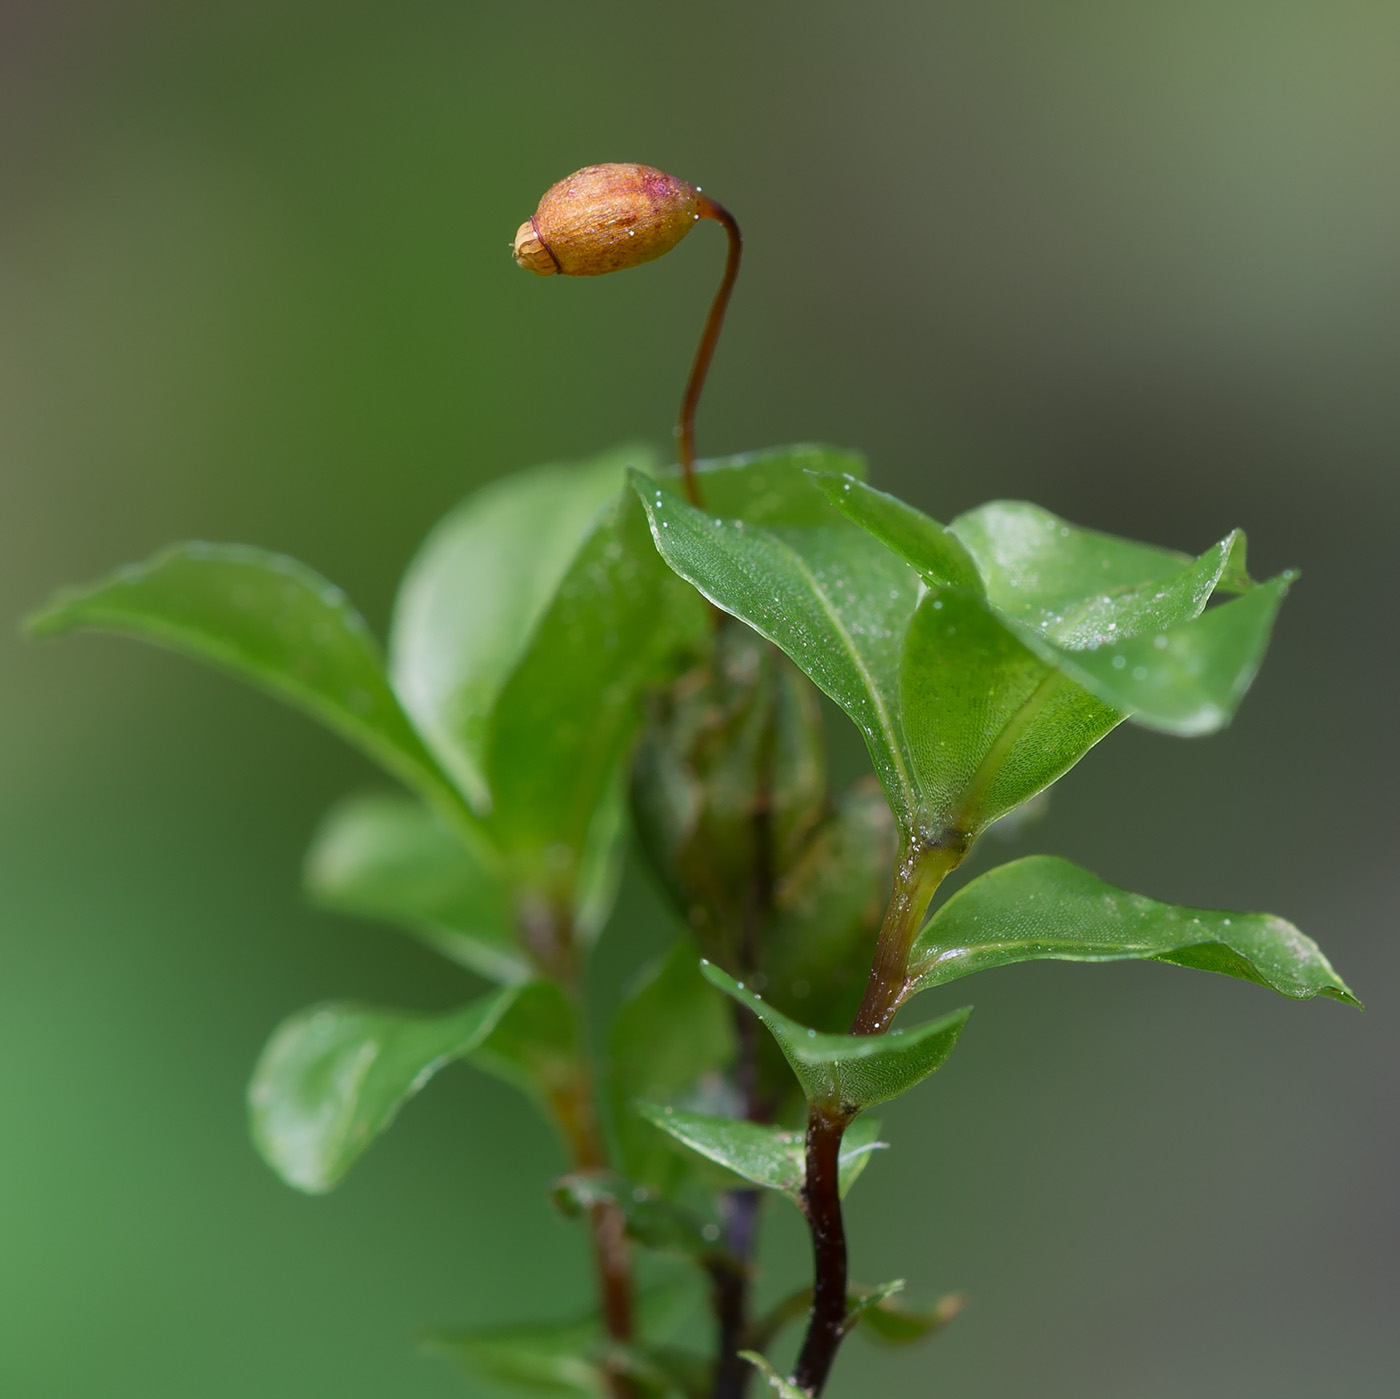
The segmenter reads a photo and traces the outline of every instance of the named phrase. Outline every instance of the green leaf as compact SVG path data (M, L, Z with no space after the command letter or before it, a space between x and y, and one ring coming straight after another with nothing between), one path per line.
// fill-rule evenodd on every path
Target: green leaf
M808 479L809 499L790 525L783 514L763 525L697 510L645 478L634 475L634 484L646 508L657 548L670 566L718 606L740 618L779 647L858 724L895 813L907 827L917 803L898 718L899 644L918 598L918 575L874 538L845 520L826 500L815 480Z
M812 1399L808 1392L798 1388L778 1373L767 1359L757 1352L749 1350L739 1351L740 1356L757 1369L767 1382L770 1391L781 1399Z
M443 955L490 979L510 984L530 979L530 965L515 936L507 898L498 874L418 802L395 795L353 797L332 809L317 832L306 860L305 881L309 894L320 906L339 912L383 920L403 926Z
M1140 726L1183 737L1199 736L1217 731L1231 720L1260 667L1278 610L1297 574L1290 571L1194 619L1152 633L1130 635L1123 641L1085 650L1051 653L1058 668L1091 692L1125 712Z
M949 528L975 560L991 605L1008 617L1033 625L1064 645L1086 645L1090 635L1104 635L1120 609L1132 609L1150 598L1160 583L1173 578L1192 562L1187 555L1076 527L1036 505L1019 501L992 501L956 518ZM1231 536L1223 560L1242 568L1242 542Z
M863 482L867 473L865 460L856 453L815 444L797 444L729 457L704 460L697 464L697 475L705 511L773 529L819 527L829 524L832 516L821 491L812 489L816 476L836 474ZM658 476L658 482L679 498L683 497L683 483L678 471Z
M919 936L910 961L910 992L942 984L983 969L1029 960L1048 959L1092 962L1147 958L1218 972L1259 983L1293 999L1307 999L1320 994L1355 1005L1360 1004L1315 944L1291 924L1273 915L1215 911L1168 905L1115 888L1065 860L1036 855L1001 866L972 881L944 904Z
M877 490L846 474L820 473L815 478L832 504L919 572L931 587L964 588L981 597L984 585L976 563L959 537L925 514L893 496Z
M848 1327L861 1322L861 1334L872 1340L889 1345L907 1345L929 1338L943 1329L966 1306L966 1296L960 1293L946 1295L933 1305L926 1307L909 1306L894 1294L903 1289L901 1284L874 1290L861 1299L858 1310L848 1320Z
M537 626L601 510L618 491L626 464L649 465L651 454L641 447L619 449L584 463L542 466L497 480L470 496L435 527L406 573L396 604L390 647L393 685L409 714L479 811L489 810L492 800L486 771L487 723L504 687L533 638Z
M643 695L666 680L709 634L704 606L662 563L650 541L645 516L630 493L619 493L604 509L534 627L534 634L502 689L490 717L485 766L494 803L490 827L519 863L523 879L568 894L577 889L580 852L598 837L598 810L619 797L619 768L640 722ZM614 805L606 823L615 849L623 830Z
M781 1192L799 1204L805 1177L805 1133L732 1118L713 1117L649 1103L640 1103L637 1111L690 1150L755 1185ZM843 1137L838 1158L840 1196L844 1197L866 1166L872 1152L887 1145L878 1141L879 1121L861 1118L851 1124Z
M452 1014L431 1017L343 1003L322 1004L292 1016L273 1034L257 1064L247 1094L253 1142L270 1166L290 1185L313 1194L331 1190L368 1145L389 1126L402 1106L444 1065L466 1056L487 1039L517 1001L517 990L499 991Z
M1296 574L1285 574L1258 589L1247 576L1244 535L1236 530L1197 559L1074 527L1048 512L1023 502L994 502L958 518L950 527L977 560L994 613L1040 658L1140 725L1185 737L1212 732L1229 721L1257 671L1279 604ZM1246 597L1200 616L1217 590L1247 593Z
M32 635L50 638L82 627L144 639L214 664L298 706L330 727L461 824L466 818L459 798L415 733L388 684L379 650L365 623L337 587L293 559L245 546L196 543L177 545L86 588L65 591L27 621Z
M952 830L972 837L1063 774L1123 719L1123 715L1095 698L1036 655L975 598L951 590L925 595L905 637L900 682L904 727L909 740L910 762L922 792L918 829L930 836Z
M821 1034L786 1017L711 963L701 967L707 979L758 1015L778 1043L811 1102L833 1108L848 1116L865 1108L900 1095L941 1066L951 1052L972 1010L967 1006L919 1027L866 1036Z
M633 1107L640 1101L668 1104L683 1100L701 1076L725 1067L733 1058L733 1033L728 1005L701 976L695 955L687 942L679 942L631 986L611 1023L606 1056L606 1089L620 1169L635 1183L667 1193L675 1188L684 1164Z

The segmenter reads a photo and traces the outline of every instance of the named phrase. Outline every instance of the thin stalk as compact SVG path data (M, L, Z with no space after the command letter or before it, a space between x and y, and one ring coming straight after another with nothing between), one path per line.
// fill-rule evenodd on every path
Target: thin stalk
M585 1015L571 917L562 910L547 911L537 904L521 920L526 945L536 963L560 984L575 1004L580 1030L580 1051L569 1078L549 1095L549 1106L565 1142L574 1171L586 1173L606 1171L610 1165L599 1122L594 1067L584 1047L588 1037L582 1033ZM590 1206L587 1214L601 1314L608 1337L621 1345L631 1342L635 1328L635 1301L631 1254L622 1211L615 1200L603 1198ZM628 1378L618 1373L606 1376L611 1399L636 1399L636 1389Z
M676 432L679 446L679 454L686 492L691 504L698 507L702 504L695 468L695 418L697 408L739 269L742 251L742 235L737 221L723 206L701 194L696 205L699 218L713 219L723 226L728 236L728 252L721 282L709 312L681 404Z

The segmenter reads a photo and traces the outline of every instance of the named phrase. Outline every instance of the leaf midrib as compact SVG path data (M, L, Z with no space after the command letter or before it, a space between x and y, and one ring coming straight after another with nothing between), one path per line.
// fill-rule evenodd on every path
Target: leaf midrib
M912 815L915 806L913 788L900 746L898 735L887 707L870 671L856 647L852 637L804 558L774 534L775 540L790 556L816 596L855 666L873 703L882 733L899 779L905 812Z

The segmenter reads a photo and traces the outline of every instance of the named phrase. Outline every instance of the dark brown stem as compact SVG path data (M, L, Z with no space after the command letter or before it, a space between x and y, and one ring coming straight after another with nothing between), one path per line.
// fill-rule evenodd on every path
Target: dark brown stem
M728 252L723 276L708 315L681 405L677 429L680 461L687 495L692 505L700 506L701 500L695 469L695 418L697 408L739 269L742 251L742 236L737 220L722 206L702 194L697 202L698 217L716 220L723 225L728 236Z
M844 1335L847 1310L847 1250L839 1195L839 1148L849 1118L836 1109L815 1103L810 1110L806 1139L806 1178L803 1199L813 1247L814 1283L808 1327L793 1375L793 1383L814 1397L821 1394ZM879 936L865 995L849 1032L854 1035L884 1034L908 991L908 960L926 911L941 882L964 858L969 843L960 831L950 831L933 840L906 846L896 867L894 887Z
M803 1191L803 1207L808 1221L813 1251L813 1295L808 1327L792 1376L795 1386L814 1396L821 1393L845 1332L848 1262L839 1191L839 1151L847 1119L828 1115L815 1105L810 1113L806 1137L806 1180Z

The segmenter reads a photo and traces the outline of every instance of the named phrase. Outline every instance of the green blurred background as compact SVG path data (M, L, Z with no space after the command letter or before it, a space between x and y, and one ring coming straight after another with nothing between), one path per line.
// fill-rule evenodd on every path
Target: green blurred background
M31 1399L464 1394L449 1366L414 1352L422 1325L561 1313L585 1295L582 1240L543 1203L554 1143L506 1089L460 1068L433 1085L332 1198L299 1198L262 1167L244 1137L242 1087L263 1038L284 1013L328 995L435 1008L459 999L468 980L393 933L308 911L298 896L299 857L322 809L374 774L304 720L183 661L102 638L31 647L12 624L48 593L186 536L251 541L298 555L342 584L382 630L398 574L432 520L474 485L507 470L641 436L664 441L723 248L704 226L674 257L618 279L537 281L512 266L506 243L548 184L586 162L641 159L700 183L742 218L748 259L700 424L705 453L816 439L867 450L876 480L945 518L988 496L1029 496L1082 523L1196 551L1244 524L1259 573L1301 566L1269 661L1235 728L1201 743L1121 732L1058 787L1048 818L993 854L1050 850L1161 899L1280 911L1317 937L1371 1009L1291 1004L1254 987L1157 966L1020 966L942 993L979 1011L945 1073L885 1114L893 1143L851 1199L856 1275L972 1294L968 1312L930 1348L897 1355L850 1343L833 1396L958 1394L969 1399L1304 1399L1395 1394L1397 1104L1394 549L1400 409L1400 11L1393 0L1085 0L656 5L5 0L0 13L0 614L9 619L0 666L0 1393ZM671 930L635 875L595 968L600 998ZM801 1230L774 1210L765 1285L776 1291L806 1268Z

